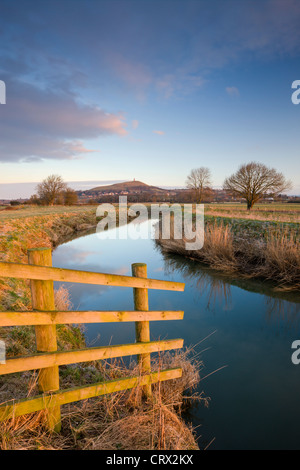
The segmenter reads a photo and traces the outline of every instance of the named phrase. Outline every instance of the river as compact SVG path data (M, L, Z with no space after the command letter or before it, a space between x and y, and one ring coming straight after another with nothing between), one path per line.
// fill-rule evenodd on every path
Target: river
M300 339L300 294L278 293L269 283L243 281L236 279L229 279L197 263L178 256L164 256L151 237L140 239L123 239L126 227L115 230L116 239L110 239L111 233L89 234L58 246L53 253L53 266L126 275L131 275L131 264L137 262L147 263L148 277L186 283L184 292L157 291L149 290L149 310L184 310L184 320L154 322L150 323L151 339L162 339L183 338L186 347L191 346L203 363L198 391L210 398L208 409L201 403L195 403L184 418L196 428L200 449L221 450L300 449L299 427L300 419L300 364L296 365L291 361L293 341ZM67 284L75 310L133 310L133 294L131 288L125 288L72 284ZM85 332L88 345L94 346L135 342L134 323L87 324ZM142 223L138 230L151 231L151 221Z

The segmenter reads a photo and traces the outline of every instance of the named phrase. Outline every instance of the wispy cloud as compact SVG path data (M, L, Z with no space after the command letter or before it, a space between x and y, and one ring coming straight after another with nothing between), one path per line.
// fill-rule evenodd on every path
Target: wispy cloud
M236 97L240 96L240 93L237 87L233 86L234 87L226 87L226 91L229 96Z
M201 76L197 74L194 75L187 70L181 70L179 73L162 75L164 76L157 78L155 85L157 90L164 98L168 99L174 96L182 95L186 95L190 94L194 92L205 84L207 80Z
M158 130L154 130L153 133L160 135L164 135L166 133L164 131Z

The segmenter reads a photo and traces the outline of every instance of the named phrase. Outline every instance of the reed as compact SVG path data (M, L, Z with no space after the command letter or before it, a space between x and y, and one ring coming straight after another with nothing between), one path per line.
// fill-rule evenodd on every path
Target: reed
M251 232L235 233L232 228L220 221L205 224L205 235L203 249L188 252L185 248L186 239L177 240L173 238L167 240L160 238L156 242L164 253L181 255L201 262L218 271L231 275L247 278L265 279L272 281L276 289L289 290L300 290L300 261L299 238L298 232L285 227L267 228L264 233L249 236Z
M180 367L183 371L182 378L153 385L153 400L142 400L142 387L63 406L62 409L62 433L48 433L44 426L45 418L45 411L17 417L0 424L0 450L7 450L125 450L199 450L194 429L181 418L182 407L197 400L207 405L210 400L195 392L195 387L199 384L202 364L190 348L174 353L160 353L153 365L153 369L159 371L168 367ZM136 375L140 367L135 361L126 366L121 359L82 366L72 367L73 371L81 368L81 374L62 374L61 381L63 386L73 386L86 381L93 381L96 373L106 380ZM37 377L35 377L35 382L28 396L34 394Z

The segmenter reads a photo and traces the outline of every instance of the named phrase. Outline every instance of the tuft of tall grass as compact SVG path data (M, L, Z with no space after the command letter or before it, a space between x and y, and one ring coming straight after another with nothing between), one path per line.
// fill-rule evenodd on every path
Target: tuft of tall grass
M153 385L153 400L143 401L140 387L129 390L62 406L62 432L58 434L47 432L44 427L45 412L36 413L3 422L0 428L0 449L5 450L65 449L70 450L156 450L199 450L194 431L191 426L186 424L181 417L180 411L183 401L198 400L203 401L206 406L209 400L194 391L200 379L199 371L202 363L195 357L192 349L188 349L174 353L160 353L153 364L153 370L158 370L170 367L182 367L183 373L181 380L173 380ZM138 366L133 361L129 366L125 366L121 361L114 360L111 362L101 361L94 364L94 371L98 371L106 381L118 377L133 376L138 375ZM78 385L77 377L72 385L69 374L67 381L68 386ZM82 375L82 380L86 381L86 377Z
M239 275L240 277L257 278L272 280L280 289L291 290L300 290L300 261L299 238L298 232L285 228L278 227L267 230L266 234L259 236L247 236L247 232L235 234L229 225L224 225L222 221L205 224L204 246L199 250L189 251L185 249L186 239L178 240L173 237L168 240L160 238L157 241L163 252L177 254L201 261L214 269L229 274Z
M274 232L270 233L267 239L264 251L264 262L259 271L270 279L275 279L279 281L281 285L286 287L293 286L296 288L300 288L300 256L299 241L290 233L285 230L284 231Z
M219 224L215 222L211 225L208 225L205 232L203 251L203 261L208 262L214 268L232 272L236 270L236 262L234 248L234 240L233 235L228 226L224 226L223 223Z

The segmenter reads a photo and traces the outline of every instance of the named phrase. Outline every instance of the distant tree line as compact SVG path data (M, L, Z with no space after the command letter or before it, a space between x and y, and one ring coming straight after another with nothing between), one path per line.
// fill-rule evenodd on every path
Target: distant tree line
M256 203L264 199L277 197L283 192L292 188L291 182L286 179L283 174L272 168L270 168L263 164L255 162L251 162L240 166L238 170L224 181L223 186L223 192L230 198L235 198L246 201L247 209L251 210ZM198 204L216 201L216 195L217 191L212 188L212 180L210 168L205 167L199 167L191 171L187 178L185 190L178 190L162 193L157 193L144 191L139 193L130 193L126 195L128 203L150 202L151 203L196 203ZM50 175L40 183L36 187L37 194L31 196L29 203L33 204L48 205L60 204L67 205L78 204L78 196L77 192L67 186L60 175ZM121 194L101 195L97 194L92 198L83 199L85 194L81 192L81 198L85 203L118 203Z
M169 193L155 193L151 192L147 193L146 191L140 193L134 194L129 193L125 195L128 203L147 203L145 202L154 203L195 203L194 195L192 190L186 189L182 189L184 190L173 191ZM81 195L80 200L84 201L91 204L102 203L119 203L119 197L124 195L115 193L117 194L105 194L98 194L93 197L88 199L84 197L84 194ZM215 194L214 189L206 192L203 202L208 203L215 199Z

